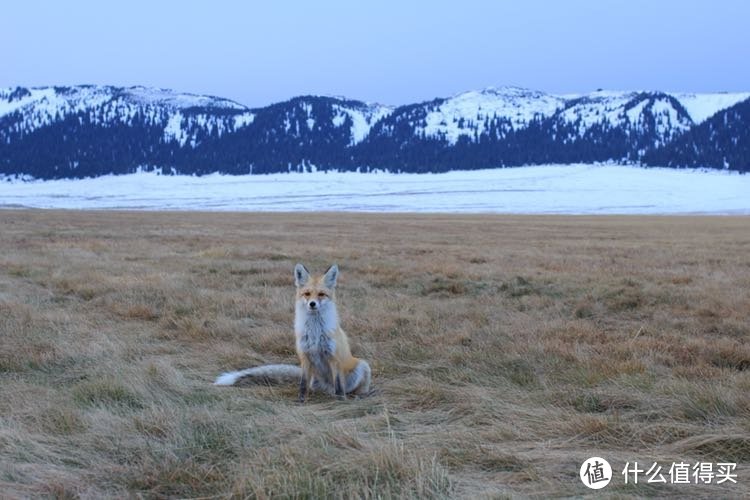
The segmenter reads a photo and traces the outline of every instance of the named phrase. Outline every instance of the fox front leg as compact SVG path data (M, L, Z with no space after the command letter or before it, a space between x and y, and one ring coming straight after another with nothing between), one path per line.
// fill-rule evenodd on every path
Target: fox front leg
M342 383L342 379L340 374L337 374L336 378L335 387L335 392L338 399L345 399L345 391Z
M304 403L307 395L308 390L308 386L306 374L302 374L300 378L299 387L299 394L298 399L299 403Z
M299 392L298 399L299 403L304 403L307 396L309 392L312 377L309 368L309 364L304 362L301 363L302 373L300 378L299 387Z
M335 394L338 399L345 399L345 391L342 378L341 373L336 367L332 365L331 367L332 375L332 379L334 383L334 390Z

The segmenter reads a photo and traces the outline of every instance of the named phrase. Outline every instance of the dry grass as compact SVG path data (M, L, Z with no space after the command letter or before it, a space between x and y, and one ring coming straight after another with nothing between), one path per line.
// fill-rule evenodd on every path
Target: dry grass
M747 493L750 458L750 223L747 218L705 218L440 216L324 214L185 214L5 211L0 213L0 488L4 497L420 498L433 497L577 496L589 494L577 478L579 463L595 454L609 459L617 475L605 491L614 496L736 497ZM339 299L343 323L353 340L353 352L372 363L376 396L342 403L318 394L305 407L295 404L295 387L214 388L210 383L219 372L269 362L293 362L292 267L298 260L319 271L335 260L341 268ZM739 485L625 486L619 473L626 462L738 461Z

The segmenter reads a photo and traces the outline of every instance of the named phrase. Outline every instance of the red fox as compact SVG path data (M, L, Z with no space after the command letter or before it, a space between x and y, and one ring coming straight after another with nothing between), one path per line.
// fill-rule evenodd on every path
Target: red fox
M233 385L241 379L249 378L259 381L276 381L297 378L299 382L299 401L304 402L310 389L320 389L341 399L347 394L366 395L370 392L371 370L368 363L351 355L347 336L340 326L335 300L335 290L339 272L335 263L321 276L311 276L305 265L297 264L294 269L296 289L295 324L296 350L301 366L279 364L261 366L239 371L225 373L217 378L214 385Z

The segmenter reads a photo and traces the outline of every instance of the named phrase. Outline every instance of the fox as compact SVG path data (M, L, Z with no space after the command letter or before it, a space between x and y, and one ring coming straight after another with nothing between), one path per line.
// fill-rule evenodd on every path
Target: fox
M296 287L294 324L295 346L300 366L289 364L270 364L222 374L215 380L215 385L230 386L246 378L259 382L278 382L298 379L299 387L298 402L304 403L311 390L320 390L343 400L347 395L364 396L370 394L371 368L367 361L354 357L351 352L347 335L340 326L335 296L339 270L336 264L331 265L324 274L313 276L303 264L297 263L294 268L294 282Z

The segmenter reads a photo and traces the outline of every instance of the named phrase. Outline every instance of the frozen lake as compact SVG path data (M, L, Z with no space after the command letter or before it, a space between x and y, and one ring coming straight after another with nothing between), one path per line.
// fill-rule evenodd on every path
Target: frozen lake
M204 177L170 176L147 173L79 180L34 181L0 180L0 207L19 207L91 209L250 211L325 211L513 213L616 214L750 214L750 176L726 172L619 166L574 165L558 166L554 165L503 169L452 172L441 174L337 173L298 173L246 176L209 175Z

